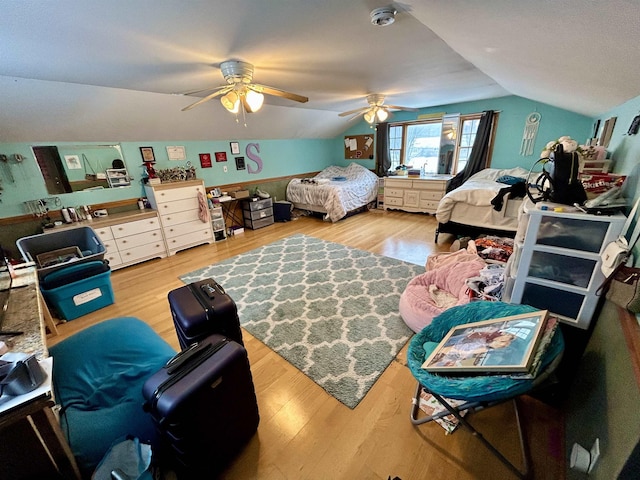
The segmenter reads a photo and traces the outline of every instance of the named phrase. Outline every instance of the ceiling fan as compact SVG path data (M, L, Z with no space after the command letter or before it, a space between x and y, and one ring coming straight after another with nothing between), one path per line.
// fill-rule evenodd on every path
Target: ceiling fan
M344 116L355 115L348 120L352 120L363 114L365 121L372 124L377 120L381 122L385 121L388 117L391 110L416 111L420 110L416 108L405 107L393 105L384 105L385 95L379 94L371 94L366 97L369 106L345 112L339 114L339 116Z
M211 91L212 93L182 109L182 111L186 111L219 96L222 104L227 110L233 113L238 113L241 105L247 113L257 112L263 104L265 94L281 97L302 103L308 102L308 98L303 96L281 90L276 88L254 83L253 78L254 69L253 65L242 61L231 60L220 63L221 72L227 84L212 88L192 91L183 93L183 95L194 95L199 93Z

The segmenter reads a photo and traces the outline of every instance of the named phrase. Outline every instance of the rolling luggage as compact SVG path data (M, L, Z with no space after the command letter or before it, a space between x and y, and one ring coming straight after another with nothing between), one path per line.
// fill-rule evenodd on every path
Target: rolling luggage
M220 285L212 279L205 279L171 291L168 295L169 304L181 349L185 349L190 345L214 333L223 335L242 345L243 341L236 304Z
M143 386L143 394L145 401L145 411L149 412L159 433L160 445L155 445L154 455L176 471L180 478L215 478L242 449L255 433L259 422L258 408L246 350L240 344L220 335L214 334L184 350L171 359L163 368L148 379Z

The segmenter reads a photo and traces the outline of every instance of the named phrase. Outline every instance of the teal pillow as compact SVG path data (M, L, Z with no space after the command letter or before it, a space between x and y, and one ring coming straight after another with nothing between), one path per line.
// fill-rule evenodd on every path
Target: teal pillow
M131 317L122 317L105 321L88 328L51 347L49 351L53 359L53 382L56 401L62 408L60 418L62 427L80 468L85 473L91 473L116 439L129 435L134 436L146 443L155 442L155 428L149 415L143 412L142 386L149 377L161 368L176 352L144 321Z
M507 175L505 175L500 177L495 181L509 185L514 185L518 183L525 182L525 179L518 177Z

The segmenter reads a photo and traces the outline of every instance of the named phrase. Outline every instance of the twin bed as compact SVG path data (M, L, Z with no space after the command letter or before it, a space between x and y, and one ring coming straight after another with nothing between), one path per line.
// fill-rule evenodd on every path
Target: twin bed
M324 214L324 219L336 222L351 213L367 207L367 205L376 200L378 192L378 176L360 164L352 163L348 167L329 166L313 178L292 179L287 186L286 193L287 200L293 203L295 208Z
M482 233L514 237L517 228L519 212L524 196L521 191L530 171L520 167L508 169L485 169L470 177L464 184L448 193L441 199L435 215L438 222L435 238L437 244L439 233L452 233L458 235L476 236ZM379 188L378 177L368 169L356 163L351 163L348 167L331 166L326 168L315 177L290 180L286 190L287 200L293 203L295 208L324 214L324 220L336 222L349 214L363 209L376 200Z
M519 183L526 181L529 171L520 167L508 169L485 169L475 174L459 187L447 193L441 200L435 215L438 222L435 238L437 244L439 233L449 233L474 237L482 233L513 237L517 229L519 212L524 196L517 196L516 191Z

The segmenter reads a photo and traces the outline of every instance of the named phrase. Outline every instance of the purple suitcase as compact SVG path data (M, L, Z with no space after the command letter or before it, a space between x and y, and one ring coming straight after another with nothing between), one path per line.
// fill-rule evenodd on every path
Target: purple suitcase
M236 305L233 300L216 281L211 278L189 284L169 292L168 299L176 331L181 348L185 349L192 344L214 333L223 335L244 346Z
M163 368L148 379L143 386L143 395L145 399L145 410L150 414L159 433L160 444L155 446L154 456L188 478L212 478L221 472L255 434L259 421L258 408L246 350L240 344L220 335L214 334L184 350L170 360Z

